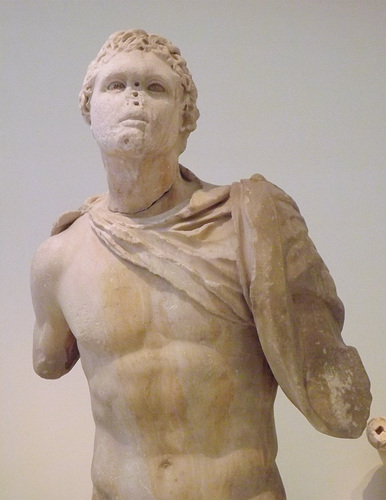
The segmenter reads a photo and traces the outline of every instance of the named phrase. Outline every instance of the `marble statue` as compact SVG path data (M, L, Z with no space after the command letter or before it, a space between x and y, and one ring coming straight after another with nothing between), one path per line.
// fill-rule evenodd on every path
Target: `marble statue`
M375 417L370 420L367 425L366 432L369 443L377 450L382 461L386 467L386 417Z
M293 200L259 174L226 187L203 182L177 161L200 114L196 106L197 90L178 48L164 38L135 30L112 34L88 69L80 96L80 107L99 147L107 175L108 193L88 199L78 210L62 215L54 226L52 236L38 248L32 267L32 292L36 318L33 353L35 370L41 377L53 379L68 373L80 357L89 385L96 430L92 472L94 500L283 500L286 495L274 460L277 452L273 407L278 385L317 430L333 436L351 438L359 437L366 426L371 398L368 379L356 350L345 345L340 335L344 311L329 273L308 236L306 226Z

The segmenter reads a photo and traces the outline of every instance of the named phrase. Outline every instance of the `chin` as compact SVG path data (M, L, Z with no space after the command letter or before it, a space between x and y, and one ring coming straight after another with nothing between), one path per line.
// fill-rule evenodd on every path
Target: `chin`
M131 153L142 154L144 147L144 142L143 137L134 137L131 133L130 136L124 137L121 139L117 145L116 151L124 153L124 152Z
M135 131L133 134L132 132L122 135L118 138L114 137L113 141L110 139L106 141L99 145L102 150L109 155L115 155L124 156L128 154L139 156L143 155L144 147L144 138L143 133L139 131Z

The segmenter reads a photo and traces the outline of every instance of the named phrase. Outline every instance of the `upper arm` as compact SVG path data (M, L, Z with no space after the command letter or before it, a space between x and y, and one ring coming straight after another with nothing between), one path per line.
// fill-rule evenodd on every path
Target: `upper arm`
M31 272L31 292L36 318L33 342L33 362L36 373L45 378L58 378L68 372L76 362L79 357L76 341L69 327L61 309L58 298L58 291L64 263L61 248L56 237L47 240L41 245L34 256Z
M356 349L345 344L341 335L344 317L343 305L337 296L335 286L327 268L317 252L306 231L301 229L292 231L293 238L288 238L289 246L286 255L286 269L292 308L292 320L297 338L297 351L300 357L308 403L313 411L308 413L310 421L315 424L314 414L323 420L328 434L343 437L359 437L367 422L371 400L370 387L368 378ZM298 221L299 227L304 224Z
M343 307L336 294L335 286L327 269L308 236L307 228L294 202L280 190L264 182L246 182L237 187L234 209L237 230L241 240L238 261L246 298L253 313L263 351L277 381L285 393L317 429L328 434L345 437L359 436L366 424L371 398L368 379L356 350L345 345L340 334L343 323Z

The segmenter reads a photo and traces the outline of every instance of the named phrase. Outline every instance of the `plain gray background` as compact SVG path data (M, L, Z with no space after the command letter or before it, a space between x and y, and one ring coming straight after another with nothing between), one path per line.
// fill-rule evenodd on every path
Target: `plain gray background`
M305 0L295 1L262 0L64 1L4 1L0 2L1 28L1 308L1 499L10 500L88 500L91 495L90 466L94 431L86 382L79 364L69 375L57 381L44 381L34 374L31 363L31 342L34 317L29 295L29 265L35 248L47 237L53 220L63 211L75 208L89 195L107 190L97 147L77 108L77 98L87 66L111 32L137 27L166 36L180 47L198 86L201 117L180 161L205 180L222 185L259 172L294 196L308 224L310 234L335 279L339 293L346 306L345 342L357 346L371 379L374 398L372 416L386 415L385 336L385 95L386 1ZM275 407L279 446L278 462L289 500L380 500L386 488L385 473L378 456L364 436L355 441L339 440L318 433L280 393Z

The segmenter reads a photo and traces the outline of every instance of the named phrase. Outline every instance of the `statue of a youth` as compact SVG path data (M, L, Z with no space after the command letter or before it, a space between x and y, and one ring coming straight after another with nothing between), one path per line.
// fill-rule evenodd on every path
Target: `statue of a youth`
M37 249L32 268L32 291L36 317L34 336L34 368L44 378L57 378L67 373L80 357L89 385L96 430L92 474L94 488L93 499L183 500L282 500L286 496L275 463L277 448L272 408L278 384L317 430L339 437L358 437L366 425L370 401L369 384L357 352L342 342L343 308L329 274L307 234L306 226L293 200L259 175L227 186L214 186L203 182L177 162L198 117L196 88L179 50L166 39L137 30L112 34L90 66L80 96L80 106L100 149L108 180L108 194L89 199L78 211L63 215L55 225L52 236Z

